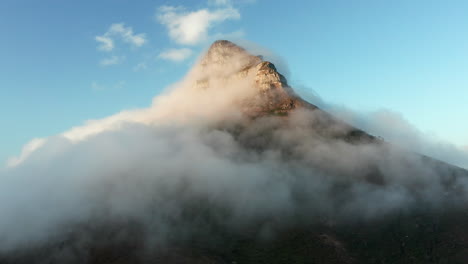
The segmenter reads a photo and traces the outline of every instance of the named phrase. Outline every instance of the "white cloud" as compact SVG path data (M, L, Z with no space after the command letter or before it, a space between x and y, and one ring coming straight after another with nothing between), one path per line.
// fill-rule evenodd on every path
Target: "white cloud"
M362 129L367 132L380 137L387 141L406 149L436 158L453 164L461 167L468 168L468 149L464 149L462 146L451 143L428 133L420 130L408 121L402 114L386 109L382 109L377 111L365 113L354 111L341 106L328 105L327 110L349 123Z
M34 138L22 148L21 154L17 157L12 157L7 160L7 165L8 167L12 167L16 166L21 163L26 159L34 152L44 145L46 141L46 139L42 138Z
M229 6L215 10L201 9L196 11L188 12L183 7L165 6L161 6L158 11L156 17L159 22L167 27L171 39L180 44L193 45L198 44L207 39L209 29L218 23L228 20L240 19L240 14L237 9Z
M118 24L112 24L108 32L110 35L114 35L119 36L126 42L131 44L137 47L139 47L143 45L147 42L145 33L138 34L134 34L132 28L130 27L125 27L124 23L120 23Z
M124 59L124 57L116 56L110 56L112 57L102 59L100 62L100 65L103 66L108 66L115 65L121 63Z
M114 39L119 37L123 41L135 47L139 47L143 45L147 42L146 34L142 33L138 34L134 34L132 27L126 27L124 23L115 23L110 26L107 32L100 36L95 36L95 40L101 44L98 47L98 49L103 51L107 51L107 52L111 51L115 48Z
M105 51L109 51L113 50L114 46L114 42L111 38L104 36L96 36L95 39L96 41L100 43L100 44L98 47L99 50Z
M182 61L186 59L192 55L192 50L187 48L182 48L180 49L169 49L159 54L158 57L163 59L178 62Z

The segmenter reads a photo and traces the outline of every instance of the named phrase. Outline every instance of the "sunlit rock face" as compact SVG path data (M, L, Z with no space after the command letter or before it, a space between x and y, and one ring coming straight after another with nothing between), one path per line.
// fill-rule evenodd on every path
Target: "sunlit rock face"
M243 48L231 42L224 40L220 40L213 43L197 67L198 72L202 77L196 81L196 87L202 89L213 88L221 79L228 83L241 80L246 81L252 90L251 93L243 93L247 96L241 100L241 106L245 114L252 117L262 116L267 114L286 115L288 111L292 110L298 107L306 107L310 109L315 109L315 106L304 101L297 96L289 86L285 77L278 72L274 64L268 61L264 61L262 56L253 55Z
M229 41L225 40L218 40L211 45L206 54L199 63L205 67L214 66L223 66L224 70L228 67L234 71L240 71L251 67L256 65L262 61L260 57L251 54L247 52L244 48L240 47L233 43ZM230 72L225 72L228 74Z
M311 104L307 103L294 94L291 88L288 86L286 78L278 72L275 66L271 62L263 61L255 67L256 72L255 77L255 84L258 89L259 87L260 95L264 100L263 111L275 114L287 114L287 111L300 107L316 108Z

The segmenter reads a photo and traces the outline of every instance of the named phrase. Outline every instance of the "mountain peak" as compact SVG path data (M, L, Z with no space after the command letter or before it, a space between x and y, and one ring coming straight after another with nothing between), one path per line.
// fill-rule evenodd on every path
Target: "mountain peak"
M289 111L301 106L315 109L317 107L306 102L296 95L292 89L288 84L286 78L280 73L272 62L267 61L260 55L255 55L250 53L245 49L232 42L225 40L216 40L210 47L200 62L202 69L206 74L201 76L204 78L196 83L203 88L209 87L210 81L210 75L225 78L229 80L234 76L237 78L251 78L252 86L257 89L254 97L249 100L244 101L244 108L247 115L254 116L269 114L286 115Z
M248 52L243 48L237 45L232 42L225 40L216 40L210 47L203 58L201 62L202 66L211 65L224 65L228 64L232 67L238 67L241 69L247 66L255 65L261 62L261 58L253 55Z
M228 49L233 48L237 49L244 50L243 48L232 42L227 40L215 40L210 47L210 49L216 49L221 48Z
M212 43L207 53L210 54L214 54L212 53L218 54L222 53L226 55L232 55L236 53L247 53L247 51L243 48L232 42L227 40L216 40L216 41Z

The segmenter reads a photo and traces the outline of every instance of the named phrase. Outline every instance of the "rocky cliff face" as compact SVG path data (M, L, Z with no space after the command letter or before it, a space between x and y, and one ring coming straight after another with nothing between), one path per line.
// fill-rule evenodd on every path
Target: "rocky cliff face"
M241 103L245 114L254 117L270 114L285 115L290 111L299 107L305 107L309 109L315 109L317 107L303 100L298 96L294 92L288 84L286 79L282 74L278 72L274 64L268 61L264 61L261 55L256 56L249 53L244 49L231 42L224 40L220 40L213 43L205 55L200 62L201 70L207 73L205 78L198 80L196 85L200 88L206 88L210 86L210 75L222 76L227 79L250 78L253 87L257 89L254 96L248 98Z

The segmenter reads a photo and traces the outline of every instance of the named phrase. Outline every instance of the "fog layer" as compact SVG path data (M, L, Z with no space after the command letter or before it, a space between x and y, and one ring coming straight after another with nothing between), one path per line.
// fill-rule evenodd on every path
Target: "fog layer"
M252 230L262 237L281 225L298 222L337 224L350 221L380 218L395 212L404 212L422 204L436 209L445 204L466 201L466 178L456 176L465 172L387 144L379 140L350 140L348 135L353 128L341 122L336 122L320 110L300 108L283 115L263 115L253 117L246 112L246 106L256 102L259 89L253 80L257 71L250 55L235 52L232 56L201 59L182 81L173 85L163 94L154 98L152 106L146 109L122 112L102 120L93 121L57 136L35 140L27 146L19 157L10 161L10 167L0 175L0 250L5 251L62 239L72 232L76 226L131 221L141 225L148 243L166 243L219 230Z

